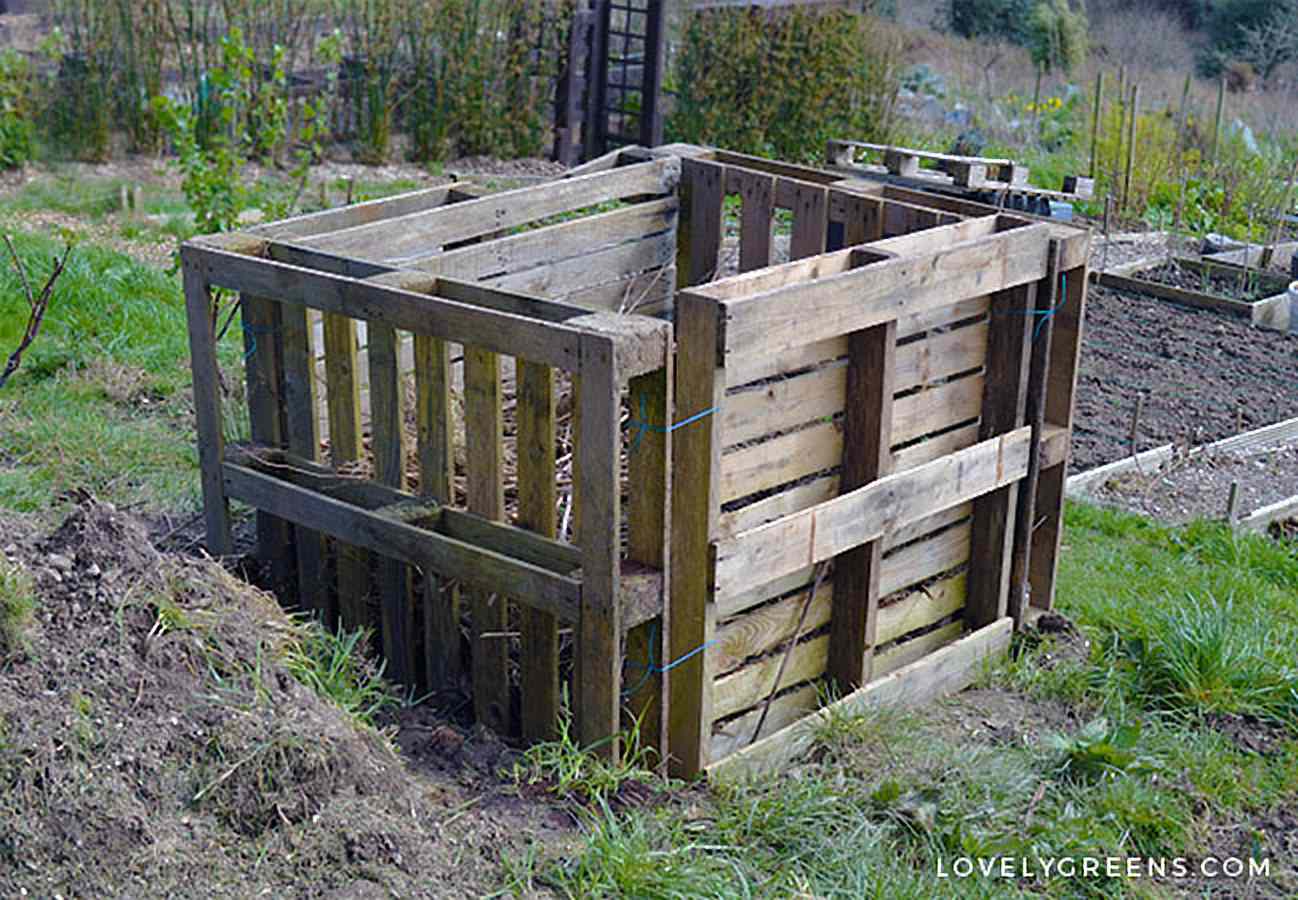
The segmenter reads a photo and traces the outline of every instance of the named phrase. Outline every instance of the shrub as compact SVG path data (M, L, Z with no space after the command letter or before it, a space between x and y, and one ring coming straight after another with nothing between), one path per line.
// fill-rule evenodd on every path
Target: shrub
M687 18L673 73L677 103L666 125L672 140L715 144L740 151L804 161L819 160L829 139L846 137L881 141L889 139L900 76L900 49L893 32L879 20L866 14L796 8L777 14L758 9L697 10Z
M31 81L29 69L25 60L15 52L7 51L0 53L0 170L20 167L32 158L34 129L28 104Z
M947 22L952 31L964 37L978 37L983 36L1008 40L1014 43L1027 44L1029 37L1029 22L1035 0L950 0L947 10Z
M1046 71L1061 70L1069 73L1082 64L1087 53L1089 24L1084 10L1072 11L1067 0L1043 0L1032 10L1028 25L1028 41L1033 60Z

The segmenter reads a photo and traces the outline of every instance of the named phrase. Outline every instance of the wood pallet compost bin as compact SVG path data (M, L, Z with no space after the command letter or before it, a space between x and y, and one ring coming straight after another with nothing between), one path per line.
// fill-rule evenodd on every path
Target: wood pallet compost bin
M808 744L828 688L841 710L882 702L917 702L966 685L1028 612L1052 604L1087 269L1088 232L963 201L697 146L618 150L546 184L490 195L462 182L188 242L183 250L208 547L218 557L234 553L231 500L256 509L256 552L279 596L337 625L375 629L391 678L417 691L469 691L477 721L530 742L554 736L566 686L577 738L611 756L621 752L615 735L635 719L640 739L680 774L725 776L775 764ZM244 336L248 421L243 429L218 364L214 297L238 295ZM774 262L787 231L789 263Z

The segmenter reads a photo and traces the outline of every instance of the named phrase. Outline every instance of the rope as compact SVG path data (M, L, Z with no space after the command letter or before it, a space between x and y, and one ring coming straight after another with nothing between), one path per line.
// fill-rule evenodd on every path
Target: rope
M655 664L653 660L653 648L656 644L658 633L658 625L656 621L651 626L649 645L649 661L642 663L636 660L626 659L624 665L644 669L644 674L636 684L622 692L624 700L638 692L651 677L656 674L665 674L718 642L715 638L692 649L681 656L662 666Z
M711 407L668 426L647 422L647 396L641 393L640 400L640 419L629 419L627 425L635 427L636 433L631 444L631 450L637 449L645 432L661 434L670 433L701 420L719 411L719 407Z

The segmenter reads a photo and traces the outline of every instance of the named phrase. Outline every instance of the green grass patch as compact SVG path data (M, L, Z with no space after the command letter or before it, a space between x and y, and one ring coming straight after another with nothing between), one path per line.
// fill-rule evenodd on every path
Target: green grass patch
M302 631L288 648L285 655L285 667L294 678L320 695L331 700L359 723L372 727L377 727L377 718L383 711L395 707L399 701L391 686L383 680L383 666L372 661L364 653L371 639L367 629L330 631L314 620L302 622Z
M29 643L28 630L32 623L35 610L35 595L33 582L26 570L0 556L0 657L26 652Z
M193 436L186 320L178 279L120 254L91 245L78 245L59 282L39 336L26 353L22 366L0 394L0 506L26 511L49 509L66 491L83 487L108 500L156 510L195 507L198 501L197 460ZM27 319L27 307L18 275L7 261L0 271L0 349L6 355L17 346ZM38 235L16 234L13 241L36 287L43 283L59 245ZM222 363L234 370L241 360L237 324L222 346Z

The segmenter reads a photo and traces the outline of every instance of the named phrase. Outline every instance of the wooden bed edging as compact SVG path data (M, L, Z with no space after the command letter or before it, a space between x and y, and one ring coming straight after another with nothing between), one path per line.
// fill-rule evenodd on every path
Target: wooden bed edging
M1223 313L1247 320L1254 325L1272 330L1291 331L1289 299L1287 291L1251 302L1232 299L1216 295L1188 290L1135 277L1135 272L1120 275L1115 271L1105 271L1093 275L1100 285L1114 289L1143 294L1196 308Z
M974 680L985 662L1007 650L1013 629L1013 620L1007 616L973 632L910 664L894 671L783 729L707 767L706 774L712 783L734 782L782 769L804 754L814 742L820 729L837 717L859 715L873 709L889 706L913 706L965 688Z

